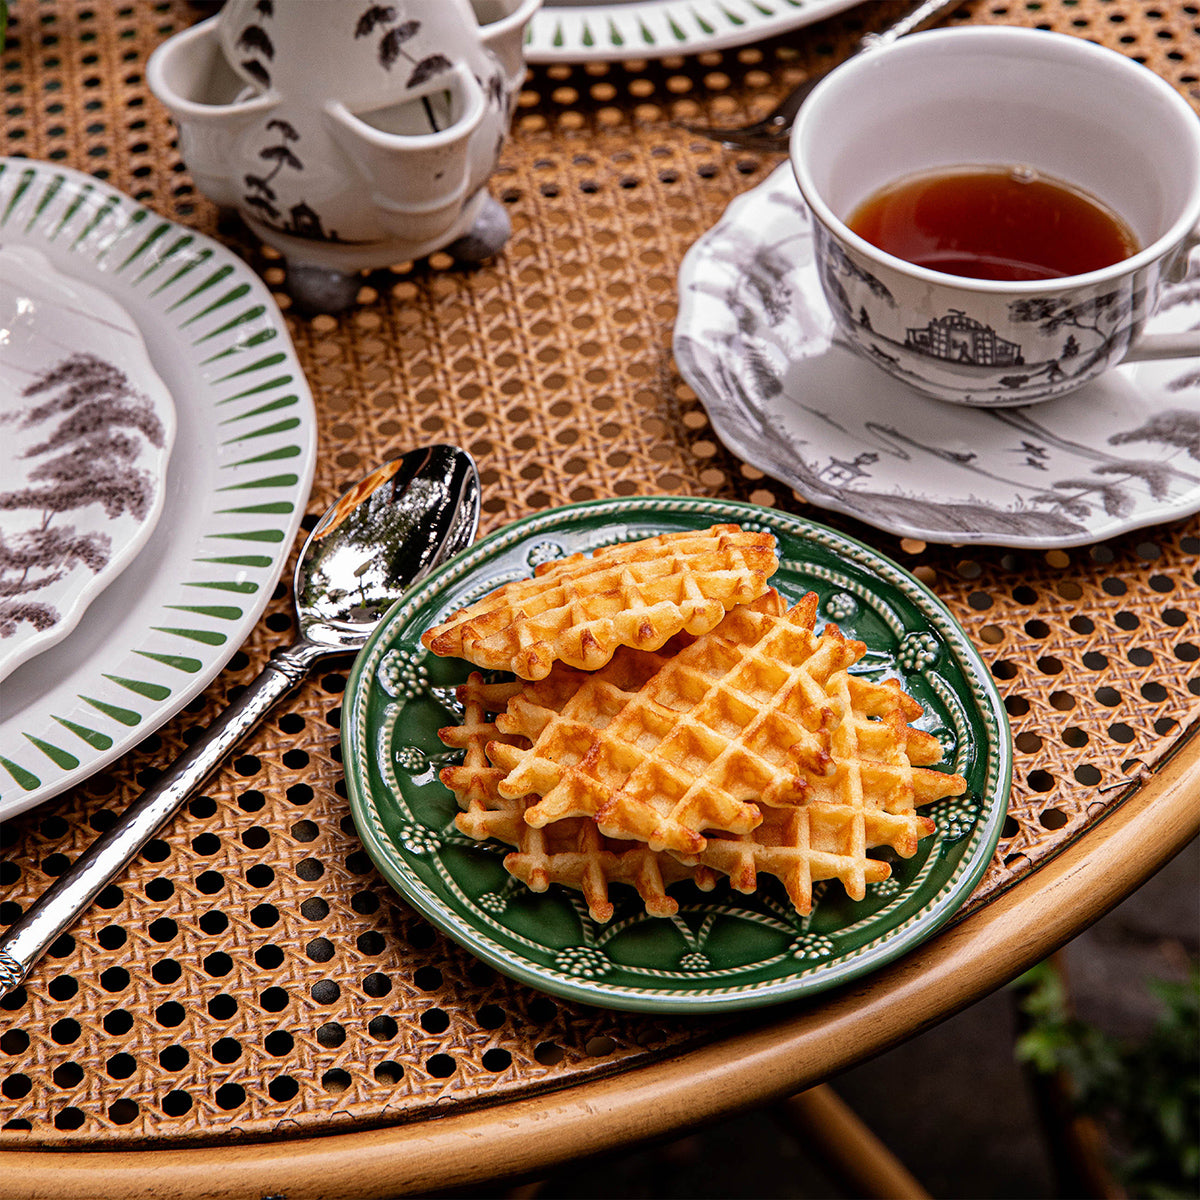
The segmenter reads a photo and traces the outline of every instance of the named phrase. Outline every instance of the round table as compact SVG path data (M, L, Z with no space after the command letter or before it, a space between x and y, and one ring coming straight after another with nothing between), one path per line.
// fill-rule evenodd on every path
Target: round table
M735 197L765 180L780 156L729 150L682 130L681 120L733 125L761 114L801 79L840 60L864 32L886 26L900 6L875 0L759 42L668 57L532 64L491 191L510 212L514 234L495 262L464 270L442 255L365 274L357 304L341 314L300 315L289 307L282 261L198 194L179 158L172 123L144 85L145 58L160 41L213 10L181 1L109 7L50 0L14 14L3 56L5 152L83 169L173 220L218 237L252 265L276 295L317 403L319 442L310 518L371 465L420 442L456 441L480 464L485 532L552 505L600 497L660 493L729 497L795 512L863 539L914 573L944 601L982 652L1003 696L1013 733L1015 770L1007 822L994 860L955 920L922 947L868 977L799 1003L701 1018L605 1011L554 999L503 977L439 934L385 885L358 843L345 795L338 732L349 662L334 662L256 732L0 1008L0 1166L9 1196L106 1196L391 1196L480 1183L676 1131L809 1087L939 1021L1010 980L1108 911L1197 834L1200 773L1200 604L1196 587L1200 524L1195 515L1070 550L941 545L895 536L822 509L725 450L670 354L680 259ZM108 770L4 824L1 920L9 922L256 672L293 623L288 587L279 586L255 632L201 696ZM1124 0L964 3L946 22L1028 24L1091 38L1145 61L1200 109L1200 45L1194 12Z

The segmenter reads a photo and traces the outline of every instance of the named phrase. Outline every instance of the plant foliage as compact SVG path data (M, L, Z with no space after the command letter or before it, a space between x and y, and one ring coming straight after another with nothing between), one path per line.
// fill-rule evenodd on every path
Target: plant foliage
M1148 981L1146 985L1163 1006L1154 1028L1140 1041L1116 1038L1072 1014L1061 974L1045 962L1022 977L1020 1006L1030 1023L1015 1045L1017 1058L1042 1074L1060 1073L1070 1081L1077 1111L1099 1118L1111 1135L1115 1158L1113 1168L1134 1195L1152 1200L1171 1200L1200 1196L1200 966L1194 963L1185 982Z

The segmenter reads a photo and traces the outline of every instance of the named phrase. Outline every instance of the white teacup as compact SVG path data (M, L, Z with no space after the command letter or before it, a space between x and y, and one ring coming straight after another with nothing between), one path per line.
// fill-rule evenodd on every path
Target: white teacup
M1008 406L1048 400L1077 388L1126 358L1200 355L1200 332L1145 337L1141 329L1158 304L1164 284L1184 276L1191 248L1200 240L1200 118L1169 84L1129 58L1076 37L1018 27L961 27L914 34L885 49L864 53L836 69L808 97L792 132L791 161L802 193L815 217L816 255L822 286L842 336L879 367L925 394L969 406ZM1084 274L1031 282L967 278L918 266L879 249L847 227L846 220L869 197L906 176L971 164L983 167L1024 166L1097 198L1127 223L1141 248L1129 258Z

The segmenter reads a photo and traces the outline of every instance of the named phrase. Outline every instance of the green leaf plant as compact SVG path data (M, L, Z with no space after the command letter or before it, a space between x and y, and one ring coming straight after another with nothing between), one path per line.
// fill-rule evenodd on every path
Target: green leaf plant
M1153 1028L1141 1039L1117 1038L1074 1015L1065 979L1053 960L1046 960L1016 981L1021 1028L1014 1047L1017 1059L1036 1074L1066 1080L1069 1102L1077 1114L1097 1120L1107 1135L1112 1171L1132 1196L1152 1200L1200 1197L1200 966L1193 961L1187 978L1179 982L1147 980L1145 986L1162 1006Z

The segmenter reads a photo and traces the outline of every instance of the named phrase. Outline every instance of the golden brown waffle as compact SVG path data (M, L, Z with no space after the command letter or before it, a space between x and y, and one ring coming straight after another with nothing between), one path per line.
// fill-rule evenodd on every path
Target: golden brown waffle
M590 555L578 554L538 566L533 577L504 585L481 600L462 609L423 635L422 643L436 655L462 658L480 667L510 671L527 680L543 679L557 661L589 672L605 665L619 645L655 651L677 632L704 633L716 626L731 607L754 600L765 592L778 563L772 534L747 532L735 525L716 525L706 530L677 532L602 548Z
M846 639L832 624L819 636L813 632L818 597L811 592L791 610L774 589L755 602L732 610L718 627L666 660L660 672L643 684L617 671L603 670L577 678L556 672L512 697L496 724L503 733L529 738L531 749L499 743L488 750L493 761L510 772L497 788L507 797L536 793L542 798L525 813L527 823L539 826L571 817L594 816L602 833L687 855L703 851L705 829L748 835L761 820L758 802L774 807L804 802L807 774L831 770L829 679L858 659L866 647Z
M708 889L715 883L714 873L704 866L684 864L666 854L604 838L591 818L569 819L536 829L524 822L525 809L538 798L531 796L506 799L495 788L504 773L489 762L486 745L506 742L488 715L500 711L520 684L487 684L474 672L456 693L464 708L463 723L439 731L444 744L465 750L463 763L443 769L441 779L455 794L462 811L455 820L460 831L479 841L494 839L516 848L503 859L506 870L536 892L543 892L554 882L582 891L593 919L606 923L615 911L609 893L610 884L621 883L635 887L650 915L671 916L678 910L678 903L666 894L667 885L687 878ZM640 667L645 674L654 673L655 662ZM628 651L620 657L636 658L637 652Z
M877 684L841 671L830 678L830 769L805 772L805 801L797 807L765 809L763 823L742 839L716 834L694 860L729 875L733 888L749 894L757 889L759 873L780 877L797 911L811 912L813 882L838 877L851 899L862 900L867 883L883 881L891 874L889 865L867 855L868 850L885 845L906 859L916 853L920 839L935 832L934 822L916 813L916 807L966 790L963 777L927 768L943 756L937 738L908 724L923 711L893 678Z
M760 874L780 878L796 910L804 915L812 911L813 883L838 877L853 899L863 899L867 883L884 881L891 874L888 863L866 856L863 830L854 828L852 820L842 823L804 805L787 808L766 809L762 823L748 835L739 837L717 833L707 838L706 847L694 860L728 876L733 889L750 895L758 889Z

